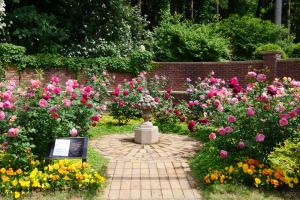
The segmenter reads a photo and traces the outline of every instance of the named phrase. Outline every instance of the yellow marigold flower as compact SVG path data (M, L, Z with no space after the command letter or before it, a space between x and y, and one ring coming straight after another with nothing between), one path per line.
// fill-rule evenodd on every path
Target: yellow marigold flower
M293 183L288 183L288 186L291 188L293 188Z
M257 188L260 183L261 185L261 179L259 178L255 178L255 184Z
M226 176L222 175L220 177L220 182L221 184L224 183L225 177Z
M33 166L37 164L36 163L33 159L31 162L31 166L32 164Z
M65 165L65 160L60 160L59 163L60 167L61 166Z
M29 177L32 178L36 177L37 173L38 173L38 169L36 168L31 172Z
M239 166L237 167L241 168L243 165L243 164L244 163L240 162L236 164Z
M63 178L66 182L67 181L71 179L67 176L63 176L65 177Z
M244 173L247 173L249 168L248 169L248 164L243 164L242 166Z
M14 179L12 182L13 187L15 187L18 183L17 179Z
M6 173L6 169L5 168L1 168L0 171L2 174Z
M215 174L212 174L210 178L211 178L211 179L213 182L216 178Z
M9 168L6 172L6 174L10 176L15 175L15 174L12 168Z
M53 168L50 164L48 167L50 172L54 171L53 170Z
M89 165L85 162L83 162L82 165L83 168L87 168L88 166Z
M3 175L2 177L1 175L1 179L5 182L9 182L10 180L8 176Z
M15 192L14 194L14 198L17 199L21 197L21 196L20 192Z
M228 170L229 174L231 174L234 170L234 169L231 165Z
M30 186L30 181L19 180L20 185L23 187L25 187L29 188Z
M59 165L58 164L54 164L53 167L53 169L58 170L59 169Z
M250 175L252 175L253 174L253 170L249 169L248 169L247 173Z
M294 176L293 181L296 185L297 183L298 185L299 181L297 177L295 177Z
M32 187L37 187L35 188L40 187L40 184L38 180L36 179L35 178L32 182Z
M46 171L50 168L47 166L45 166L44 169Z
M19 175L22 174L22 170L20 169L19 169L15 172Z

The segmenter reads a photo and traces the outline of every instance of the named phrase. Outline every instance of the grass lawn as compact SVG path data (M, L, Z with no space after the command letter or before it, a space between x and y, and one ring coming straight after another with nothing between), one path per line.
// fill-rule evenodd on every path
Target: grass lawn
M120 126L117 124L117 120L114 120L112 116L106 115L104 115L100 120L100 121L95 127L91 127L89 130L89 135L91 139L98 137L111 134L131 133L133 132L134 128L140 124L143 120L141 119L134 119L129 121L128 124Z

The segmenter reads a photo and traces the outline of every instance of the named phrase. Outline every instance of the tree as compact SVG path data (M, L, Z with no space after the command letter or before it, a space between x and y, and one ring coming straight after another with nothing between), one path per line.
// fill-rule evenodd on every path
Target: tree
M282 21L282 0L275 0L275 16L274 20L275 24L281 25Z

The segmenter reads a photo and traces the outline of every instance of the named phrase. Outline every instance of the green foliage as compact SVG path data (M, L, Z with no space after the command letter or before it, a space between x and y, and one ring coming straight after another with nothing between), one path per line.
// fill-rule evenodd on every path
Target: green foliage
M286 53L283 50L279 45L270 43L266 43L268 44L264 44L257 47L254 53L254 54L256 58L260 58L262 57L261 53L265 51L279 51L281 54L282 59L286 59L287 57Z
M241 17L239 16L234 16L219 22L216 28L216 31L225 37L229 39L232 46L233 56L233 60L245 60L253 58L253 53L258 46L269 43L278 44L280 43L281 46L287 46L291 45L291 41L293 40L293 36L290 36L288 30L282 26L276 25L269 21L265 21L261 19L248 16Z
M161 22L159 27L155 28L154 33L155 43L154 41L153 47L154 53L155 51L156 60L161 61L217 61L231 58L229 49L228 44L225 39L215 32L211 26L203 25L193 25L188 22L180 22L180 19L176 18L166 18L166 20Z
M272 152L270 154L268 158L271 163L272 166L279 167L285 172L289 175L293 176L295 175L299 177L300 175L300 165L299 167L300 159L300 142L299 135L298 137L291 139L286 140L283 145L282 145L278 147Z
M292 48L292 52L290 57L296 58L300 58L300 43L296 43L298 44L294 44Z
M22 67L24 62L24 58L26 51L26 49L25 48L21 46L17 46L12 44L6 43L0 43L0 61L2 66L10 65L14 65L17 67Z
M152 54L148 51L142 51L140 50L134 51L127 57L97 57L93 58L77 57L64 57L59 55L53 54L46 54L26 55L26 50L24 47L11 44L7 43L0 43L0 62L2 66L16 66L19 71L20 71L26 68L30 68L47 69L55 67L58 68L65 68L69 70L79 71L84 70L100 73L105 69L115 72L126 72L130 73L137 74L142 71L151 69L152 65L150 64L152 59Z
M59 28L58 25L59 21L54 15L50 15L45 13L40 13L36 10L35 6L26 6L16 9L7 15L7 20L14 22L8 27L10 34L11 40L16 44L24 46L28 49L29 52L58 52L61 47L60 46L61 43L68 39L69 35L67 33L63 28Z

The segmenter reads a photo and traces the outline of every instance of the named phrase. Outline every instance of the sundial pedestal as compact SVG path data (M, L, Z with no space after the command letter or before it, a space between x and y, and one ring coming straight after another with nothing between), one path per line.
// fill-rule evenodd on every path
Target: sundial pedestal
M153 125L150 121L147 121L143 123L134 130L135 134L135 138L134 139L136 143L143 144L153 144L158 142L159 138L159 134L158 127Z

